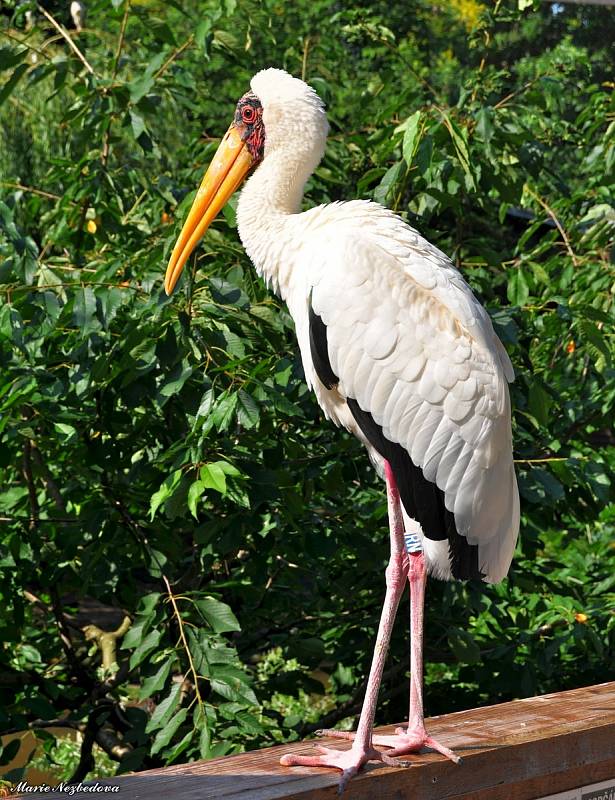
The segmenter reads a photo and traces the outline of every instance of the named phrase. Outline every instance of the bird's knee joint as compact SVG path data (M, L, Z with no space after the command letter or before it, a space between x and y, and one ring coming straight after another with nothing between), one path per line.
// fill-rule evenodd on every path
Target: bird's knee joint
M397 586L404 583L408 575L408 559L406 553L401 552L392 555L385 571L385 577L387 586Z

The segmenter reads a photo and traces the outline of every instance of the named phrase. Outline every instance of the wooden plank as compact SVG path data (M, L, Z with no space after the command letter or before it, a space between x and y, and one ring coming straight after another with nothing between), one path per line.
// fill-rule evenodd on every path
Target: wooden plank
M585 5L604 6L611 7L615 6L615 0L543 0L543 2L548 2L551 4L568 4Z
M435 717L427 722L430 733L463 756L463 763L458 767L434 752L405 757L413 766L396 768L370 763L363 773L353 780L344 794L345 800L402 800L407 797L417 800L531 800L615 777L615 682ZM120 800L137 800L162 796L167 800L247 800L330 800L335 799L339 772L332 770L280 766L279 759L284 752L314 753L314 742L302 742L211 760L147 771L99 782L118 786ZM342 749L350 745L338 740L319 740ZM92 792L77 792L71 797L81 800L92 797ZM57 800L67 794L46 791L45 796ZM391 732L395 726L388 726L378 732Z

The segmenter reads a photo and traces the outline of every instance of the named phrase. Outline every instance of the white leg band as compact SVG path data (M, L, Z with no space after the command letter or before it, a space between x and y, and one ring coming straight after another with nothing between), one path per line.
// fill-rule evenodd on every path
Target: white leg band
M419 537L416 533L408 532L404 532L404 538L406 549L408 553L418 553L423 551L422 543Z

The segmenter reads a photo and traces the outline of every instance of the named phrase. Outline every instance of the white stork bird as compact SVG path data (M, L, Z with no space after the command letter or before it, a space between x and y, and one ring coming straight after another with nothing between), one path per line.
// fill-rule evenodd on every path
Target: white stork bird
M481 577L486 582L499 582L507 574L518 534L519 500L512 455L510 404L507 382L514 378L512 366L488 316L450 260L392 212L371 201L350 201L300 211L305 183L323 156L328 126L322 102L312 88L280 69L266 69L253 76L250 90L238 102L235 115L204 178L170 258L164 289L170 295L192 250L251 167L258 165L241 194L237 209L239 236L257 271L285 301L294 320L306 378L326 416L355 434L364 443L387 488L391 552L386 574L386 592L366 694L356 735L331 730L326 733L353 740L350 750L320 749L320 756L283 756L284 765L320 765L342 769L340 791L368 759L391 763L390 757L431 747L457 763L461 759L429 736L424 727L422 696L423 607L427 572L441 579ZM372 736L376 702L394 618L407 579L411 595L411 675L409 724L391 736ZM374 744L391 748L386 754L375 749Z

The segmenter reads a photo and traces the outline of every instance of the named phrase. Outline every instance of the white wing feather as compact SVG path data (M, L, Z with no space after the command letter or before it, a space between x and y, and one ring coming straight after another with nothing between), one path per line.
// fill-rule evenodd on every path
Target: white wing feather
M340 410L340 399L354 397L364 411L369 411L388 438L406 448L415 464L445 493L445 506L454 512L457 531L479 547L479 567L490 582L501 580L509 568L519 525L519 501L513 465L507 380L514 378L511 362L495 333L490 318L448 258L397 217L376 204L358 201L315 209L312 235L320 233L320 246L306 258L302 291L287 298L295 320L306 372L327 415L357 432L351 418ZM305 299L310 296L313 309L326 324L330 363L339 380L337 391L326 391L316 378L310 356ZM324 232L334 228L334 237Z

